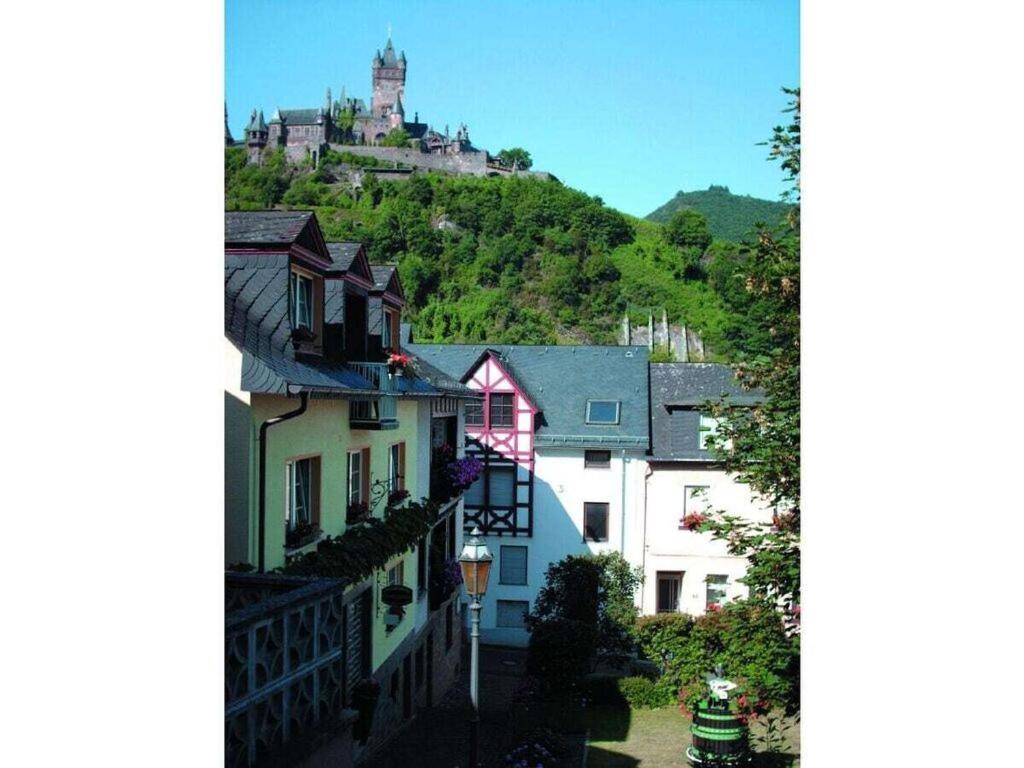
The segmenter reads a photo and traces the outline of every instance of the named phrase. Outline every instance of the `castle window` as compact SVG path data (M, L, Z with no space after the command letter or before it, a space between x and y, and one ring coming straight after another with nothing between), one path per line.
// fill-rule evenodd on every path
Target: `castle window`
M619 411L620 401L602 400L588 400L586 408L586 423L596 425L615 425L619 423Z

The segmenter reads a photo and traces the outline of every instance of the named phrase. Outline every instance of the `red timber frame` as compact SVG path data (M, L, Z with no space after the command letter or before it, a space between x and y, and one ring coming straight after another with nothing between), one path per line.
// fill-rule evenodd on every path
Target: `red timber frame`
M534 424L538 409L500 361L496 352L488 349L462 379L467 386L484 394L483 411L484 425L466 425L466 455L476 457L484 463L483 482L483 504L464 503L464 523L466 532L478 526L484 534L520 536L532 536L532 516L534 493ZM492 470L505 467L513 471L513 502L511 506L494 506L490 499L489 476ZM492 394L511 394L513 398L513 422L511 426L491 425L490 406Z

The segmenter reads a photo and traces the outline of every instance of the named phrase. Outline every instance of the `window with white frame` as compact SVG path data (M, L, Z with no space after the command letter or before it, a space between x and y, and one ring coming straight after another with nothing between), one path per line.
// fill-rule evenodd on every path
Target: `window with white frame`
M293 271L290 276L292 324L294 328L304 328L312 331L313 325L312 319L313 313L313 282L311 278Z
M685 485L683 497L684 508L683 513L684 517L689 514L706 510L708 503L707 495L709 486L703 485Z
M355 503L366 501L365 492L367 491L363 487L363 455L362 451L350 451L348 455L348 503L350 506Z
M525 617L529 610L529 601L497 600L496 621L496 627L522 629L526 629Z
M501 545L500 550L500 584L513 585L527 585L527 546Z
M712 574L707 576L706 581L706 607L713 605L721 606L727 600L727 595L728 575L716 575Z
M301 524L311 525L318 522L319 490L319 456L286 462L287 479L286 522L289 531Z
M388 493L392 493L404 489L405 461L405 448L404 443L397 443L389 447Z
M656 613L671 613L680 611L679 600L682 588L683 572L671 571L658 571L656 575Z
M387 586L402 585L404 584L404 559L387 570L386 579L387 577Z
M393 310L385 308L384 313L381 344L384 349L396 349L397 346L393 337L394 329L395 314Z
M620 401L608 400L587 400L586 409L586 423L593 425L615 425L619 423Z
M717 433L718 419L702 414L700 415L699 436L699 450L707 450L708 446L708 438Z

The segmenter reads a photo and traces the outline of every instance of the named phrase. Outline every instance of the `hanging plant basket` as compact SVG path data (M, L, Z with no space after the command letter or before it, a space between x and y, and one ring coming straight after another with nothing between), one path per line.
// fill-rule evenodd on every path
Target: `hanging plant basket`
M410 587L403 585L390 585L383 588L381 592L381 601L387 605L394 607L402 607L411 604L413 600L413 594Z

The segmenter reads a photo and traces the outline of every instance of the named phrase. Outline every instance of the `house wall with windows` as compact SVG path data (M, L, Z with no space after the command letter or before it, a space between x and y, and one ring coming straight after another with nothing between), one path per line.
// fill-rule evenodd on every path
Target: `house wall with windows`
M641 516L643 478L647 463L642 450L603 450L608 456L607 465L587 466L588 449L547 447L536 449L534 468L534 534L528 537L490 536L484 538L495 559L481 615L481 636L483 641L495 644L526 647L528 636L516 613L533 607L549 566L569 555L618 551L628 558L641 547L641 534L633 522Z
M641 561L645 578L637 601L643 614L672 610L695 615L704 614L709 602L722 602L715 597L724 594L725 601L746 597L747 589L739 580L746 571L747 562L744 557L729 555L726 542L713 540L711 534L686 530L682 524L683 517L690 513L704 513L711 509L727 510L729 514L757 521L771 521L771 511L758 503L748 487L713 465L653 462L647 482L646 533ZM707 586L708 576L726 576L724 585L713 585L710 601ZM659 572L663 581L677 579L678 588L664 587L659 601Z

